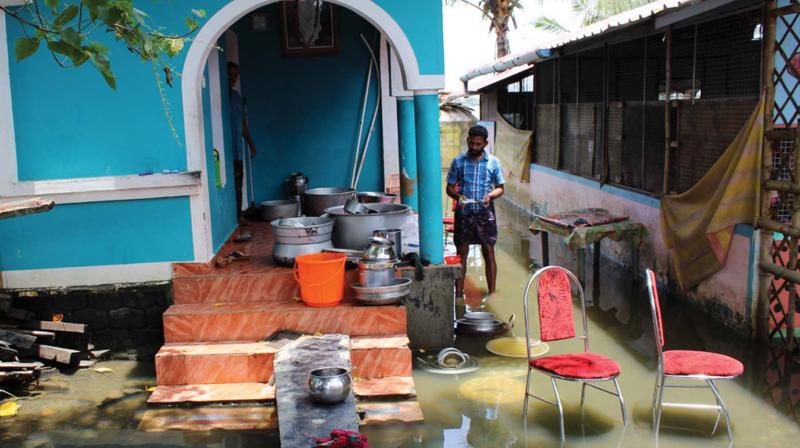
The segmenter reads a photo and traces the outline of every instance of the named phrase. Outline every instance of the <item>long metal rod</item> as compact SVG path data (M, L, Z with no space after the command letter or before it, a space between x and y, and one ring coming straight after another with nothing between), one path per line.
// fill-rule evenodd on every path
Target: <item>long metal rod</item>
M693 33L694 35L693 51L692 74L692 89L691 93L692 97L692 104L694 104L696 100L696 72L697 50L698 28L695 24Z
M776 18L771 14L776 7L776 0L771 0L765 5L762 41L763 47L761 80L765 104L764 122L765 136L773 129L772 113L774 105L774 93L775 89L773 80L774 66L774 57L776 42ZM770 331L770 290L771 278L769 272L762 268L759 277L759 293L756 311L756 336L763 341L768 339ZM761 177L766 180L771 178L773 152L772 143L769 138L764 138L763 143L762 168ZM773 246L772 232L760 232L761 237L759 258L760 266L771 264L771 250ZM763 190L761 196L760 210L762 219L769 219L771 215L771 204L769 191Z
M641 162L640 169L640 188L645 189L645 177L646 179L645 164L646 138L647 132L646 127L647 105L647 86L648 52L648 37L644 37L644 60L643 69L642 114L642 123L641 146L640 158Z
M665 36L666 44L665 58L666 68L664 116L664 170L662 192L665 195L669 194L669 183L671 143L671 88L672 66L671 62L672 54L672 28L670 27L666 32Z

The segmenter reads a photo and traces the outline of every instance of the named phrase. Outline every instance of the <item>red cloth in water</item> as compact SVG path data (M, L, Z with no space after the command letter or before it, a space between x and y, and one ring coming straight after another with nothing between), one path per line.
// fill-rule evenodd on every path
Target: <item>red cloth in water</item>
M545 342L571 338L575 336L572 307L572 295L570 281L566 273L560 269L553 269L543 272L537 286L541 340Z
M737 376L743 373L743 364L739 361L726 355L710 352L683 350L671 350L663 353L664 363L664 373L668 375L702 375L726 377Z
M530 360L530 365L534 368L555 374L562 377L580 379L592 379L607 378L617 376L620 372L620 367L615 361L604 356L589 352L566 354L543 357Z
M338 429L335 429L331 431L330 437L313 439L316 448L369 448L367 441L367 436L355 432Z

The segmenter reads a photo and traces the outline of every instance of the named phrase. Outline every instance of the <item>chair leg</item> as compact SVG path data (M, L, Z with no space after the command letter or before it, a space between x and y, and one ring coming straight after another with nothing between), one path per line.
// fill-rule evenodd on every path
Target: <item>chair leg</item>
M656 409L658 392L662 375L661 374L661 370L659 365L656 374L656 379L654 387L652 399L651 406L652 421L655 422Z
M628 424L628 419L623 396L621 389L618 382L618 378L613 378L613 382L615 386L621 409L622 416L624 425L627 426Z
M563 409L555 378L551 377L551 381L553 389L559 414L560 428L560 433L562 444L564 443L565 439L565 435L564 416Z
M531 376L531 369L529 365L527 372L525 395L522 415L524 420L527 421L527 416L530 390Z
M722 405L715 395L714 396L715 400L719 408L718 410L716 419L710 435L713 436L716 432L721 419L723 413L722 406ZM708 387L712 390L712 395L713 393L713 389L710 384L711 380L707 380Z
M581 382L581 393L580 404L581 418L583 421L585 417L584 412L585 393L586 389L586 384L585 382Z
M663 375L660 375L660 381L657 387L657 405L655 414L654 427L655 432L658 437L659 433L663 407L663 398L664 384L667 378Z
M732 446L733 441L733 437L731 421L730 415L728 410L722 399L720 394L714 381L709 379L708 383L711 388L712 392L715 396L716 399L722 408L724 416L725 416L727 433L729 440Z

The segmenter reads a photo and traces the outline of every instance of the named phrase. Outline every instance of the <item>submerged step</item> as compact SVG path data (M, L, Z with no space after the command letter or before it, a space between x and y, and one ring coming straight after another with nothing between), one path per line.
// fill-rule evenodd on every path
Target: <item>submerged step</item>
M234 383L230 384L198 384L175 386L158 386L146 402L150 404L200 403L211 403L261 401L273 401L275 397L275 388L269 384L259 383Z

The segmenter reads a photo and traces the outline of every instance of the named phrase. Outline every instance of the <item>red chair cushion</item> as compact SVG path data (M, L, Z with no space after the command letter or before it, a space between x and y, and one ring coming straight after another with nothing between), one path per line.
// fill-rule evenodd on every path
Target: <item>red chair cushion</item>
M445 231L447 232L451 232L451 233L455 231L455 226L453 225L448 225L445 227Z
M530 360L530 365L534 368L548 372L562 377L580 379L596 379L613 377L619 375L620 371L619 365L613 360L604 356L589 352L566 354L543 357Z
M442 220L443 224L454 224L455 220L456 219L452 216L444 216Z
M537 283L541 340L546 342L571 338L575 336L572 307L572 292L569 278L563 269L553 268L543 273Z
M683 350L672 350L663 352L664 364L664 373L668 375L702 375L726 377L738 376L743 373L743 364L739 361L726 355L710 352Z

